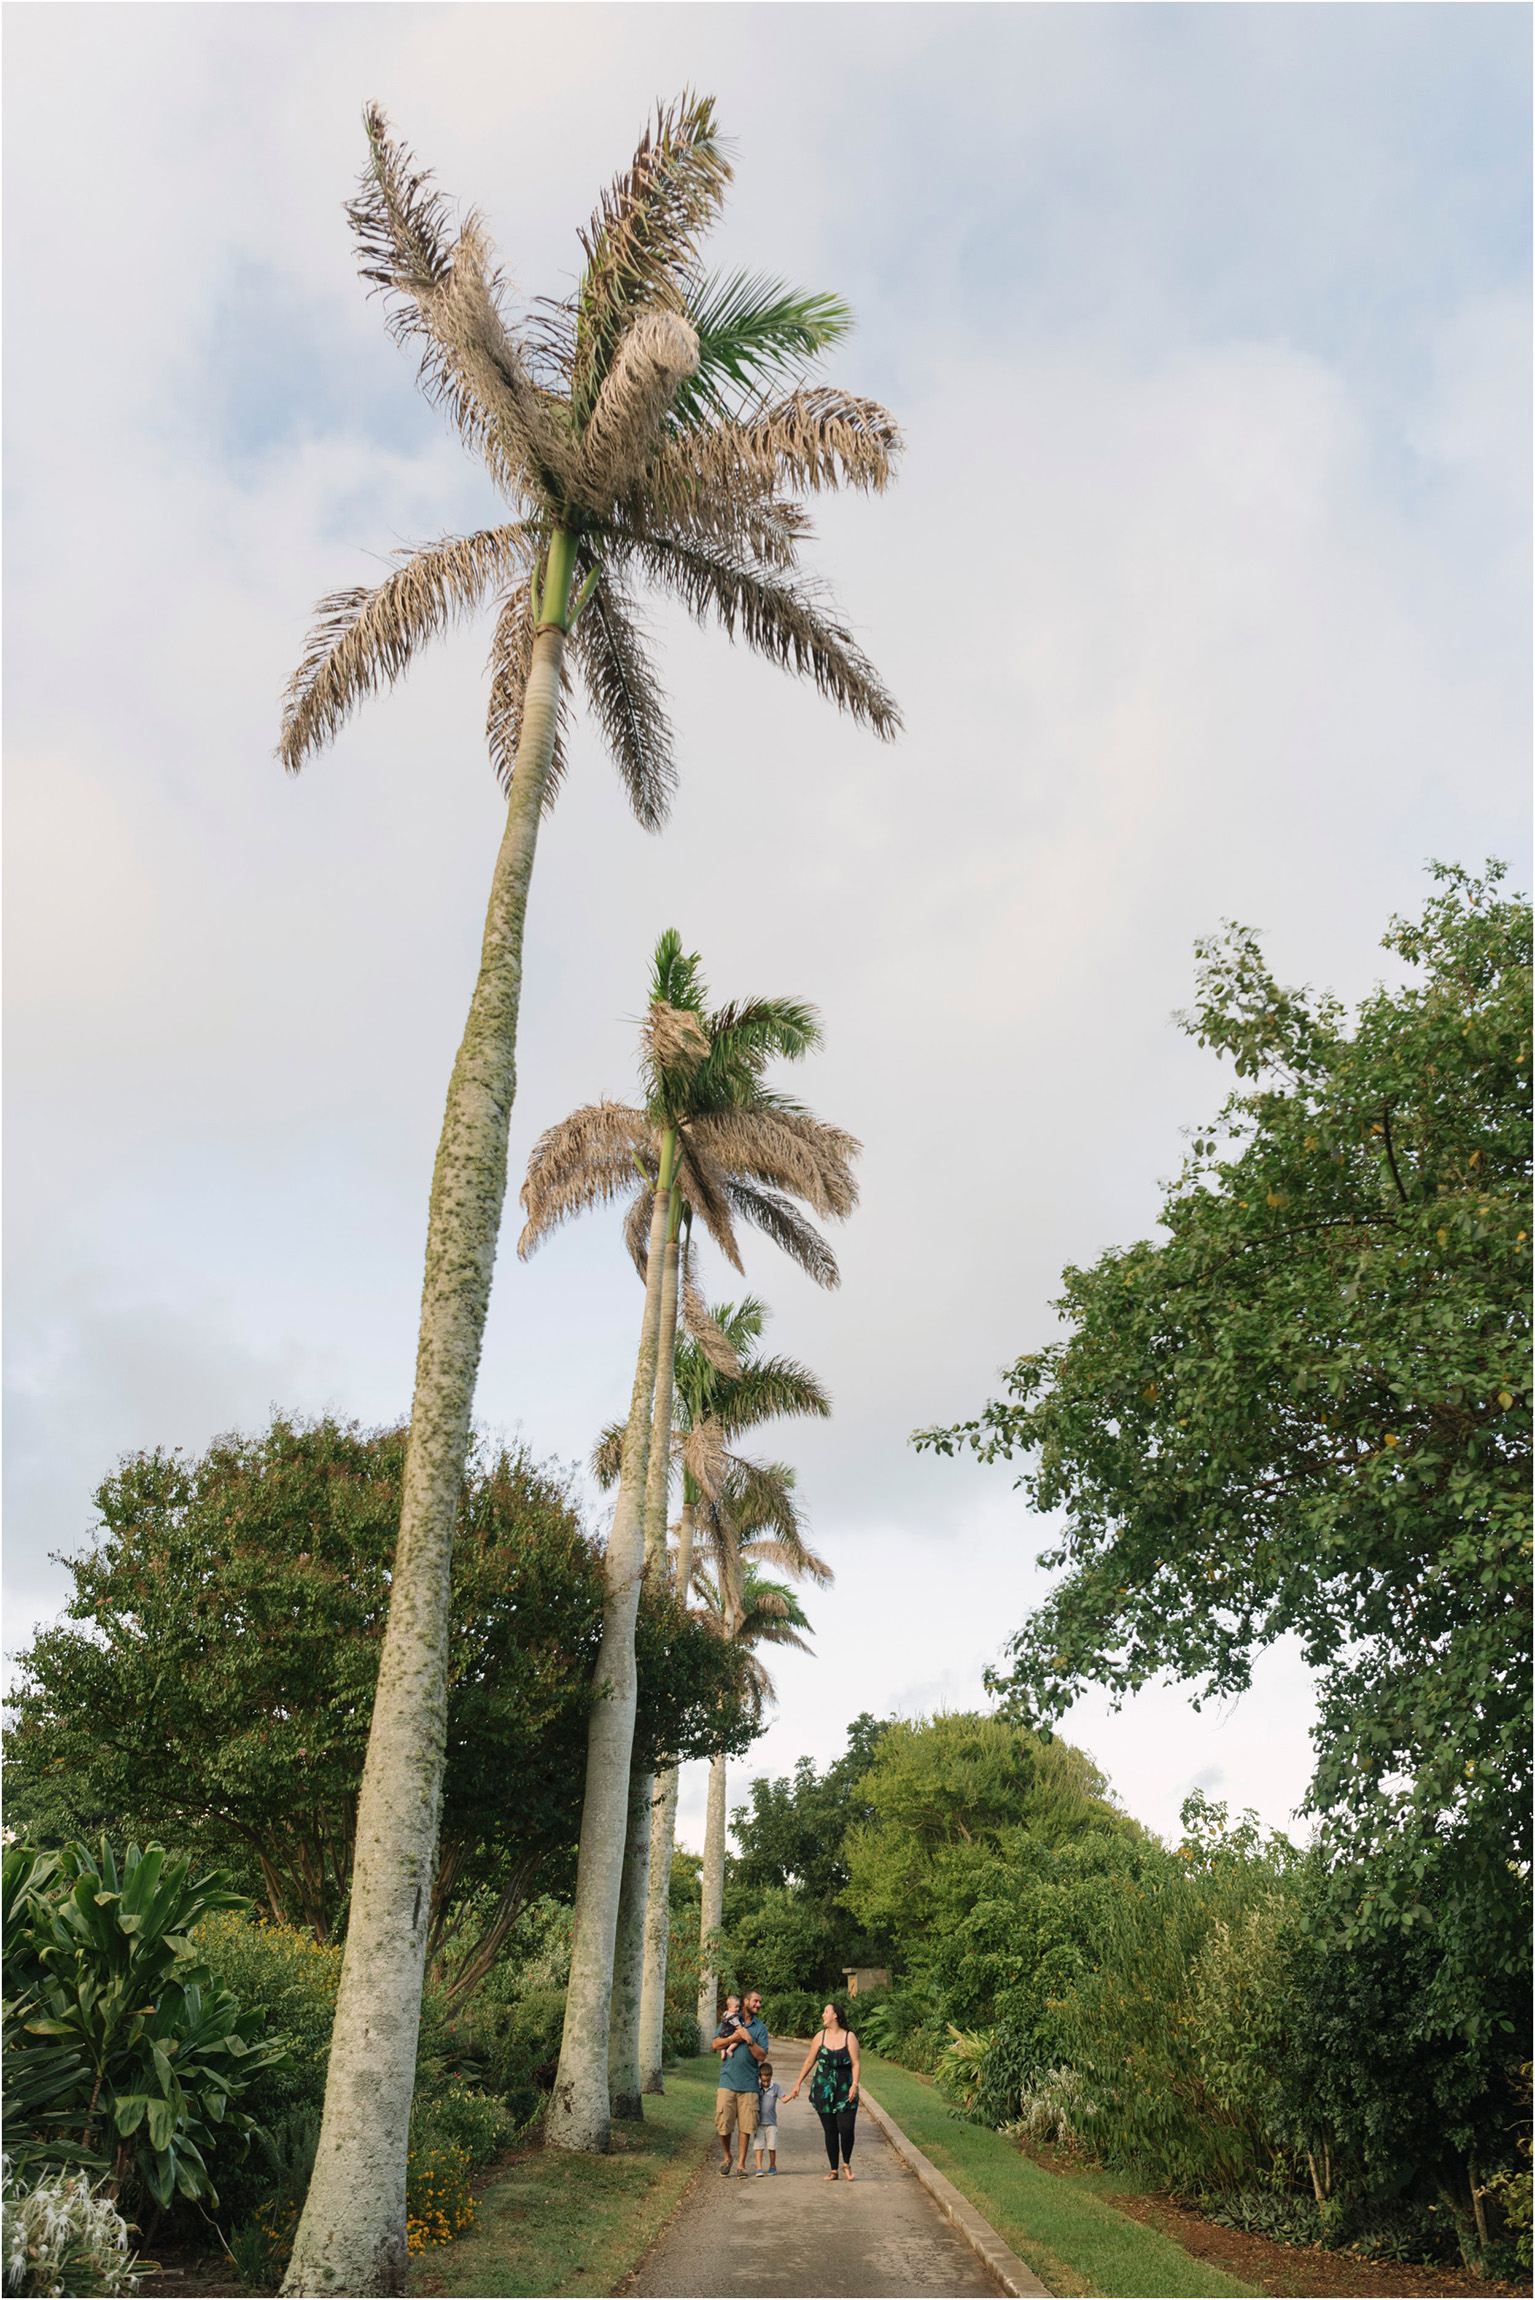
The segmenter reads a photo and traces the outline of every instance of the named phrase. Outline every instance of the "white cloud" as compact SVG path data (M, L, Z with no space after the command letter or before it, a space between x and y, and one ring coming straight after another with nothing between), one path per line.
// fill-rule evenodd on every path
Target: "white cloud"
M1148 1229L1183 1126L1209 1115L1224 1081L1167 1021L1189 994L1192 937L1233 913L1264 927L1283 973L1366 989L1387 913L1417 902L1424 856L1523 852L1525 727L1525 294L1510 200L1523 206L1517 12L373 7L23 10L10 26L9 1053L12 1641L61 1588L43 1553L79 1537L94 1484L124 1446L202 1439L281 1403L387 1418L406 1405L431 1146L474 961L499 812L481 748L483 634L457 636L292 785L272 762L276 699L319 593L367 576L396 541L490 516L487 488L425 407L352 276L340 208L358 169L360 99L378 93L452 189L482 202L524 288L558 291L575 258L574 230L658 87L716 85L740 170L720 257L846 288L862 322L837 371L897 404L910 449L893 496L829 506L820 558L907 709L908 735L887 751L760 665L659 612L684 783L664 841L637 832L588 736L544 840L533 904L514 1169L540 1125L596 1091L626 1091L647 949L676 922L720 991L794 989L822 1004L830 1040L804 1091L866 1140L865 1191L833 1297L754 1258L777 1344L816 1365L837 1398L832 1425L782 1435L841 1583L814 1605L821 1659L789 1659L763 1765L834 1752L853 1712L963 1702L1028 1601L1039 1540L996 1473L912 1457L911 1427L975 1410L1000 1364L1046 1336L1059 1268ZM571 1460L625 1396L637 1293L609 1232L593 1224L522 1267L504 1252L479 1392L482 1415ZM1281 1658L1228 1724L1194 1721L1179 1695L1143 1696L1130 1731L1091 1714L1081 1735L1161 1826L1202 1770L1282 1822L1306 1774L1305 1700Z

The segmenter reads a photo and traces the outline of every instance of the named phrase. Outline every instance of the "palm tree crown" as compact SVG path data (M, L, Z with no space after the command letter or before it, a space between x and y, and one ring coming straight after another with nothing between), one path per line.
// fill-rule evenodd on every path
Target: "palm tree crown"
M348 211L363 276L385 297L391 334L420 355L419 382L480 459L513 515L505 523L402 552L386 580L326 597L286 696L279 754L291 771L336 733L362 696L397 679L424 644L492 599L499 603L490 659L489 754L505 787L516 763L535 637L544 621L566 628L589 706L642 825L659 826L675 783L669 724L636 616L636 585L651 585L789 669L886 738L900 726L895 705L823 591L798 565L811 526L796 494L844 486L883 490L901 441L893 419L874 402L801 382L809 363L849 331L844 303L755 276L706 277L697 244L719 214L731 172L709 98L685 94L658 114L580 237L586 263L572 295L514 311L480 215L453 211L373 105L364 113L371 161ZM564 773L569 674L565 674L545 804Z

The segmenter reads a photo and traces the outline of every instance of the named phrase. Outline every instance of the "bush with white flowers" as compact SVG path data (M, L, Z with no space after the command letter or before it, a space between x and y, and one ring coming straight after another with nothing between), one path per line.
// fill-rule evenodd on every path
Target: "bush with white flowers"
M3 2162L3 2191L0 2195L1 2243L5 2293L54 2297L132 2294L138 2291L137 2256L129 2252L127 2224L110 2199L83 2173L61 2170L48 2175L29 2188L13 2180L8 2160Z

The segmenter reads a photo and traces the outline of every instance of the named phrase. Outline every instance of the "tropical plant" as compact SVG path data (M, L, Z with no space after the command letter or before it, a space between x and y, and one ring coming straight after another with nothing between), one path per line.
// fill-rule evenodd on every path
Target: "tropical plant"
M129 2228L103 2182L94 2184L86 2173L56 2168L29 2185L13 2176L10 2158L0 2160L0 2240L5 2292L54 2300L61 2295L113 2295L138 2292L143 2264L129 2248Z
M633 586L648 582L790 670L885 737L897 730L896 708L848 633L798 566L808 524L796 492L886 485L900 440L882 408L831 389L799 387L806 366L848 328L844 305L755 279L706 280L696 252L730 179L710 100L686 96L659 115L582 235L586 264L571 296L512 313L479 216L458 222L373 107L365 114L371 162L350 213L365 277L385 295L396 340L421 352L420 377L509 502L508 523L409 552L382 583L327 598L286 699L280 755L296 771L370 690L391 684L448 624L495 599L488 747L509 796L473 999L448 1092L431 1193L411 1435L390 1612L361 1801L347 1963L332 2057L321 2168L289 2268L291 2291L399 2292L406 2276L405 2173L415 2020L422 1982L445 1736L449 1561L505 1184L526 907L540 819L562 775L567 650L642 823L660 823L674 778L665 708L635 620Z
M675 1571L679 1588L691 1587L696 1513L700 1498L732 1470L749 1479L753 1467L729 1451L729 1441L750 1427L787 1415L829 1415L830 1399L810 1371L793 1360L747 1352L761 1337L767 1314L764 1304L748 1294L739 1304L715 1305L707 1315L735 1358L734 1371L690 1335L679 1339L675 1351L672 1451L682 1488ZM651 1811L648 1895L644 1918L644 1963L638 2029L640 2092L661 2093L671 1916L670 1894L679 1772L673 1761L657 1777ZM623 1427L613 1424L598 1443L592 1462L600 1483L610 1485L618 1473Z
M286 2056L286 2039L262 2034L265 2016L218 1987L187 1935L209 1912L250 1905L217 1872L193 1878L190 1859L168 1860L163 1846L128 1846L120 1865L105 1838L94 1856L80 1843L41 1855L22 1842L4 1849L4 2021L6 2054L16 2045L28 2098L8 2132L9 2151L20 2166L59 2163L109 2175L114 2192L132 2172L162 2210L176 2195L218 2202L208 2158L219 2145L242 2151L253 2120L237 2105L256 2073Z
M837 1282L836 1258L793 1201L841 1219L857 1200L850 1166L859 1144L763 1082L772 1058L799 1059L821 1043L814 1010L788 999L752 999L707 1012L699 961L670 929L657 942L641 1050L645 1097L638 1108L607 1102L584 1107L544 1133L534 1146L522 1195L528 1217L519 1248L528 1254L562 1222L597 1204L628 1198L627 1239L647 1285L640 1346L620 1457L617 1504L607 1550L604 1634L592 1705L566 2036L545 2138L556 2147L605 2147L611 2113L640 2113L638 2041L654 1787L649 1764L633 1764L633 1623L642 1574L653 1592L664 1587L676 1325L680 1296L690 1328L718 1366L735 1370L739 1363L686 1274L681 1239L694 1214L739 1269L738 1218L761 1228L825 1285Z

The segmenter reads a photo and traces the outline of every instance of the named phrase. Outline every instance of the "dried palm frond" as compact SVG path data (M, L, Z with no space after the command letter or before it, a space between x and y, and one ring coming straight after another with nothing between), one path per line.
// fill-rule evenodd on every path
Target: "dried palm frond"
M623 1445L626 1434L626 1423L614 1422L605 1428L594 1446L590 1463L593 1475L604 1489L609 1489L617 1480L621 1471Z
M893 738L902 724L897 706L847 628L828 613L823 587L755 566L743 555L659 530L636 540L629 550L655 582L673 592L701 624L712 614L731 637L737 634L769 661L812 679L818 690L886 740Z
M642 477L659 441L664 421L680 383L698 370L698 340L690 324L674 311L641 311L621 339L583 433L576 484L582 498L592 510L603 513Z
M632 809L643 827L656 830L664 823L677 780L672 754L672 734L660 686L642 644L631 601L608 570L603 571L571 634L570 648L583 677L589 702L610 754L625 784Z
M507 494L566 477L573 457L566 425L551 418L547 397L532 382L524 351L499 308L500 281L482 224L471 211L450 243L450 205L404 146L392 141L382 109L370 104L363 113L371 162L347 214L356 237L361 274L386 295L387 325L398 343L421 340L420 382L428 397L443 407Z
M533 1146L520 1199L529 1218L518 1244L519 1256L528 1256L559 1224L596 1205L631 1194L639 1179L634 1161L653 1151L651 1131L642 1111L605 1101L582 1107L542 1133Z
M690 1127L683 1127L678 1134L677 1183L689 1208L701 1219L715 1244L737 1270L742 1270L738 1243L730 1216L729 1186L731 1179L702 1149L693 1147Z
M692 1278L689 1262L685 1260L682 1279L682 1304L684 1325L711 1366L728 1379L740 1378L742 1370L741 1361L729 1338L711 1314L703 1297Z
M680 307L696 262L696 240L718 214L732 172L717 132L712 99L685 93L672 106L658 107L654 126L646 129L629 168L605 192L581 240L588 261L577 291L570 406L577 429L584 428L631 319L638 311Z
M786 1541L775 1536L766 1535L750 1542L743 1551L750 1561L773 1565L812 1581L818 1586L828 1586L835 1578L833 1570L825 1561L799 1543Z
M478 609L488 595L525 566L531 547L520 528L506 525L397 554L397 570L375 587L357 587L322 598L301 660L284 694L279 756L290 773L297 773L307 754L335 736L356 704L370 693L393 684L423 645Z
M649 1239L654 1210L654 1194L650 1186L639 1187L626 1215L623 1226L624 1245L642 1282L648 1278Z
M490 657L491 680L486 731L490 758L502 790L509 793L520 741L527 681L531 669L534 635L529 584L525 580L505 599L497 619ZM567 768L568 699L572 690L568 669L561 663L561 696L554 747L543 804L546 811L552 806Z
M677 1453L684 1469L701 1490L712 1511L717 1504L724 1485L727 1465L719 1424L709 1419L690 1429L678 1440ZM715 1526L716 1518L711 1513L710 1528Z
M653 999L640 1028L642 1059L647 1067L656 1070L691 1070L708 1055L709 1037L700 1017L691 1010L674 1006L664 999Z
M869 492L882 492L893 476L893 464L903 445L900 429L883 406L828 385L799 391L750 420L717 428L700 439L700 455L718 471L739 470L772 477L776 484L817 491L850 487Z
M845 1159L830 1145L819 1143L811 1127L791 1126L773 1109L748 1108L701 1115L688 1126L690 1141L704 1149L716 1164L733 1174L793 1193L825 1217L844 1218L857 1202L857 1187Z
M821 1285L831 1289L841 1282L835 1255L817 1231L780 1192L731 1176L724 1189L732 1211L749 1221Z

